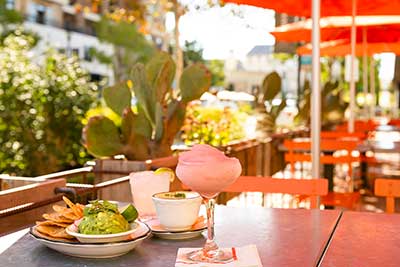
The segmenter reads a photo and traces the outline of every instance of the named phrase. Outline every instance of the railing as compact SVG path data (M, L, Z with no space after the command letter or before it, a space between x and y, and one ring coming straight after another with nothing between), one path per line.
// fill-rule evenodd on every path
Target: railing
M50 204L55 203L61 200L62 195L67 195L71 200L85 203L89 200L98 198L107 199L123 200L128 201L131 199L130 187L125 184L129 182L129 176L127 176L130 172L155 169L159 167L167 167L174 168L177 163L177 156L162 158L140 162L117 160L99 160L92 162L88 162L87 166L81 168L38 176L39 177L17 177L6 175L0 175L0 184L5 181L21 182L23 186L7 189L0 192L0 203L5 199L10 198L11 194L19 199L18 205L0 206L0 219L3 228L3 222L11 222L14 216L24 215L16 221L20 224L26 222L22 225L11 225L7 228L0 230L0 235L7 231L17 230L20 227L24 227L38 219L42 213L37 212L38 209L51 209ZM231 144L223 148L228 155L238 157L243 167L243 175L257 175L268 176L272 174L273 167L278 165L273 162L280 159L279 155L275 152L276 144L281 142L290 135L303 135L304 131L300 132L279 134L262 142L255 140L248 140ZM24 202L24 197L32 191L27 190L31 187L40 189L42 186L50 181L61 181L63 186L57 186L50 190L47 190L47 197L38 199L30 198ZM223 203L235 196L224 195L219 201ZM171 190L177 190L177 186L182 186L176 178L175 182L180 184L171 185ZM125 196L125 199L118 199ZM24 214L34 214L27 216Z

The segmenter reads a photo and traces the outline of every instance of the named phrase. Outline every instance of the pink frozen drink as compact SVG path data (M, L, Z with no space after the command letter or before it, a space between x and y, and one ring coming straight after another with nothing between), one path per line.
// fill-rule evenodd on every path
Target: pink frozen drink
M240 176L242 170L239 159L227 157L224 153L213 147L208 145L195 145L190 151L180 154L178 164L176 170L177 177L187 186L193 190L201 194L203 197L210 198L214 197L225 188L231 184Z

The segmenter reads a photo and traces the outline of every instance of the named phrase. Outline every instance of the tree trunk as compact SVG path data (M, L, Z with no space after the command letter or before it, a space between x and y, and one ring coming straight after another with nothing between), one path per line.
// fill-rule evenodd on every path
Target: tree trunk
M183 52L180 46L179 37L180 37L179 28L179 22L180 18L183 13L183 9L181 5L179 4L177 0L172 1L174 5L175 25L174 35L175 41L175 52L176 68L176 72L175 79L177 88L179 88L179 79L183 71Z

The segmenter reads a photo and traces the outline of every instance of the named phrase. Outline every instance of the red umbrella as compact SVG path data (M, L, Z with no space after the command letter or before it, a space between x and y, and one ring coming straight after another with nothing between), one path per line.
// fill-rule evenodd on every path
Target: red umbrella
M353 77L355 66L354 60L356 37L355 19L356 15L400 15L400 0L305 0L223 0L226 2L251 5L259 7L273 9L278 12L296 16L312 17L312 45L319 48L320 44L320 26L319 24L320 16L348 15L352 15L352 28L351 35L352 51L351 72L350 77ZM318 49L314 49L312 55L312 81L311 112L312 164L312 175L319 178L320 163L319 159L320 153L320 110L321 106L320 91L320 64L319 59L320 55ZM349 120L349 131L354 132L354 114L351 113ZM355 97L355 83L353 79L350 84L350 94ZM354 97L352 97L350 103L350 109L355 107Z
M365 47L365 43L356 43L356 55L359 56L367 55L371 55L379 53L394 53L400 55L400 42L390 43L384 43L368 43ZM320 52L321 56L343 56L351 54L351 45L349 40L336 40L324 42L320 44ZM297 54L302 55L310 55L312 52L312 48L311 44L307 44L300 47L296 50Z
M359 42L363 41L363 34L366 34L366 41L370 43L373 42L396 42L400 41L400 16L357 16L355 19L355 23L357 28L356 41ZM352 16L333 16L331 17L325 17L320 19L321 33L321 41L326 41L344 39L351 39ZM275 30L271 33L276 39L276 41L297 42L303 41L307 43L311 41L312 22L311 18L306 20L283 25L275 28Z
M308 0L223 0L227 3L232 3L250 5L274 10L279 13L284 13L295 16L311 17L312 1ZM357 15L400 15L400 0L357 0ZM352 15L352 0L321 0L321 16L323 17L327 16L342 15L344 16L348 15Z

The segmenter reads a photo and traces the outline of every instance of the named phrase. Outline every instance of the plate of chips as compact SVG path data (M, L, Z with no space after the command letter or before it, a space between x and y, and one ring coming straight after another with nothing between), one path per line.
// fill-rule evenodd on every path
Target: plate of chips
M136 222L137 228L130 236L128 239L119 242L105 243L81 243L72 236L67 233L66 228L71 225L77 220L80 220L83 216L83 210L85 206L81 204L73 204L68 198L63 197L64 202L66 203L68 207L64 207L59 205L54 205L53 208L54 212L52 213L41 215L46 220L36 222L35 226L31 227L30 234L37 240L46 246L60 252L71 256L89 258L107 258L119 256L127 253L133 249L151 234L150 228L145 224L141 222Z
M72 235L67 234L66 229L69 225L73 224L75 220L78 220L83 217L83 213L84 205L72 203L67 197L63 197L64 202L66 203L68 207L64 207L59 205L55 205L52 207L54 211L53 213L43 214L42 216L46 221L37 221L35 226L33 228L33 232L39 234L43 237L48 238L49 240L69 242L78 242Z

